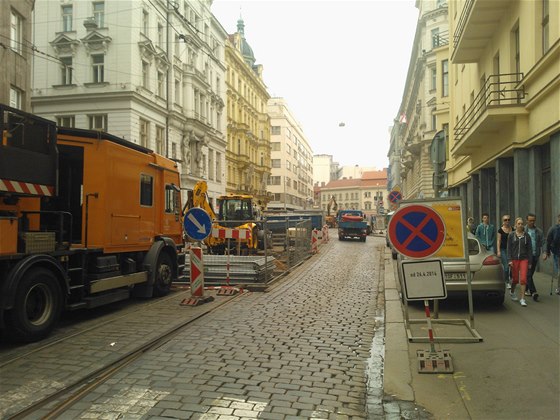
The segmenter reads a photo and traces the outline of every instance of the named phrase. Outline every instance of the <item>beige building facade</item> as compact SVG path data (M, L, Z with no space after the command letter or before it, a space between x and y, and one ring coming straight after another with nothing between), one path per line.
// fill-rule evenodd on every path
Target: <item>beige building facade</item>
M267 184L271 172L270 149L270 118L267 113L267 104L270 97L262 77L263 66L255 64L255 58L252 50L245 38L243 19L239 19L237 25L237 32L228 36L226 41L227 87L227 150L226 154L227 170L227 182L226 193L232 193L253 195L263 208L269 203L270 197L267 191Z
M0 103L26 111L30 111L32 61L33 57L32 18L35 0L4 0L2 4L2 11L0 15Z
M449 194L466 197L468 213L479 220L482 212L490 213L492 222L498 225L502 214L525 217L529 212L536 213L539 226L546 229L553 224L560 209L560 2L553 0L526 1L522 0L498 1L471 0L463 2L455 1L449 3L450 25L453 41L450 45L450 103L451 109L447 167Z
M332 181L324 186L320 187L319 195L320 199L319 208L326 212L329 201L333 195L338 205L338 209L345 209L362 210L368 217L375 215L384 213L387 205L387 169L376 171L363 171L361 178L345 178Z
M284 98L273 97L268 102L268 111L271 121L271 176L268 183L268 191L272 196L268 206L269 209L303 210L313 207L313 153L308 141L301 127L291 112Z

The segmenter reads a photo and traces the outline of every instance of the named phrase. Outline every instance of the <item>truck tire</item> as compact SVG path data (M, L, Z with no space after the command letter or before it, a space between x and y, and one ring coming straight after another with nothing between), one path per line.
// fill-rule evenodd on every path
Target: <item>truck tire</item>
M57 322L63 306L63 298L59 282L50 270L43 268L31 268L25 274L18 286L15 296L14 307L6 312L6 324L8 328L8 335L17 341L30 342L41 340L50 334Z
M173 271L174 269L172 260L168 253L162 250L159 255L157 261L156 268L155 279L153 287L153 296L158 297L163 296L168 294L170 290L173 279Z

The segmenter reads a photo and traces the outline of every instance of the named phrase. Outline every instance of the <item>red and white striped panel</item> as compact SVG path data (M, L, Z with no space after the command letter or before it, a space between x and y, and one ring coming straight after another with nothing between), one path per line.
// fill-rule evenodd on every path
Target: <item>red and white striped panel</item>
M25 183L23 182L0 179L0 191L12 192L14 193L35 195L50 196L54 196L54 187L45 185L37 184Z
M251 229L245 229L223 228L212 228L212 237L223 239L241 239L245 240L251 238Z

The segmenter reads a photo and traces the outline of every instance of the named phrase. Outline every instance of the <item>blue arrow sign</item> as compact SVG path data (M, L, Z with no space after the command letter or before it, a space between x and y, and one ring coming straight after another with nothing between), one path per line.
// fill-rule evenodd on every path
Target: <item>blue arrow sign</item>
M206 211L197 207L195 207L188 210L184 217L183 223L184 229L188 236L195 240L201 241L205 239L211 232L212 222L210 217Z

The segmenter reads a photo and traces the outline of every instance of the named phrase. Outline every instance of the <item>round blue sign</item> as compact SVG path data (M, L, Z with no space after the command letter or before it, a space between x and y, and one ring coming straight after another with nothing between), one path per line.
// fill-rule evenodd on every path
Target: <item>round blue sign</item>
M193 239L199 241L204 240L211 232L212 226L212 222L210 217L206 211L197 207L195 207L188 210L184 217L183 223L184 229L188 236Z

